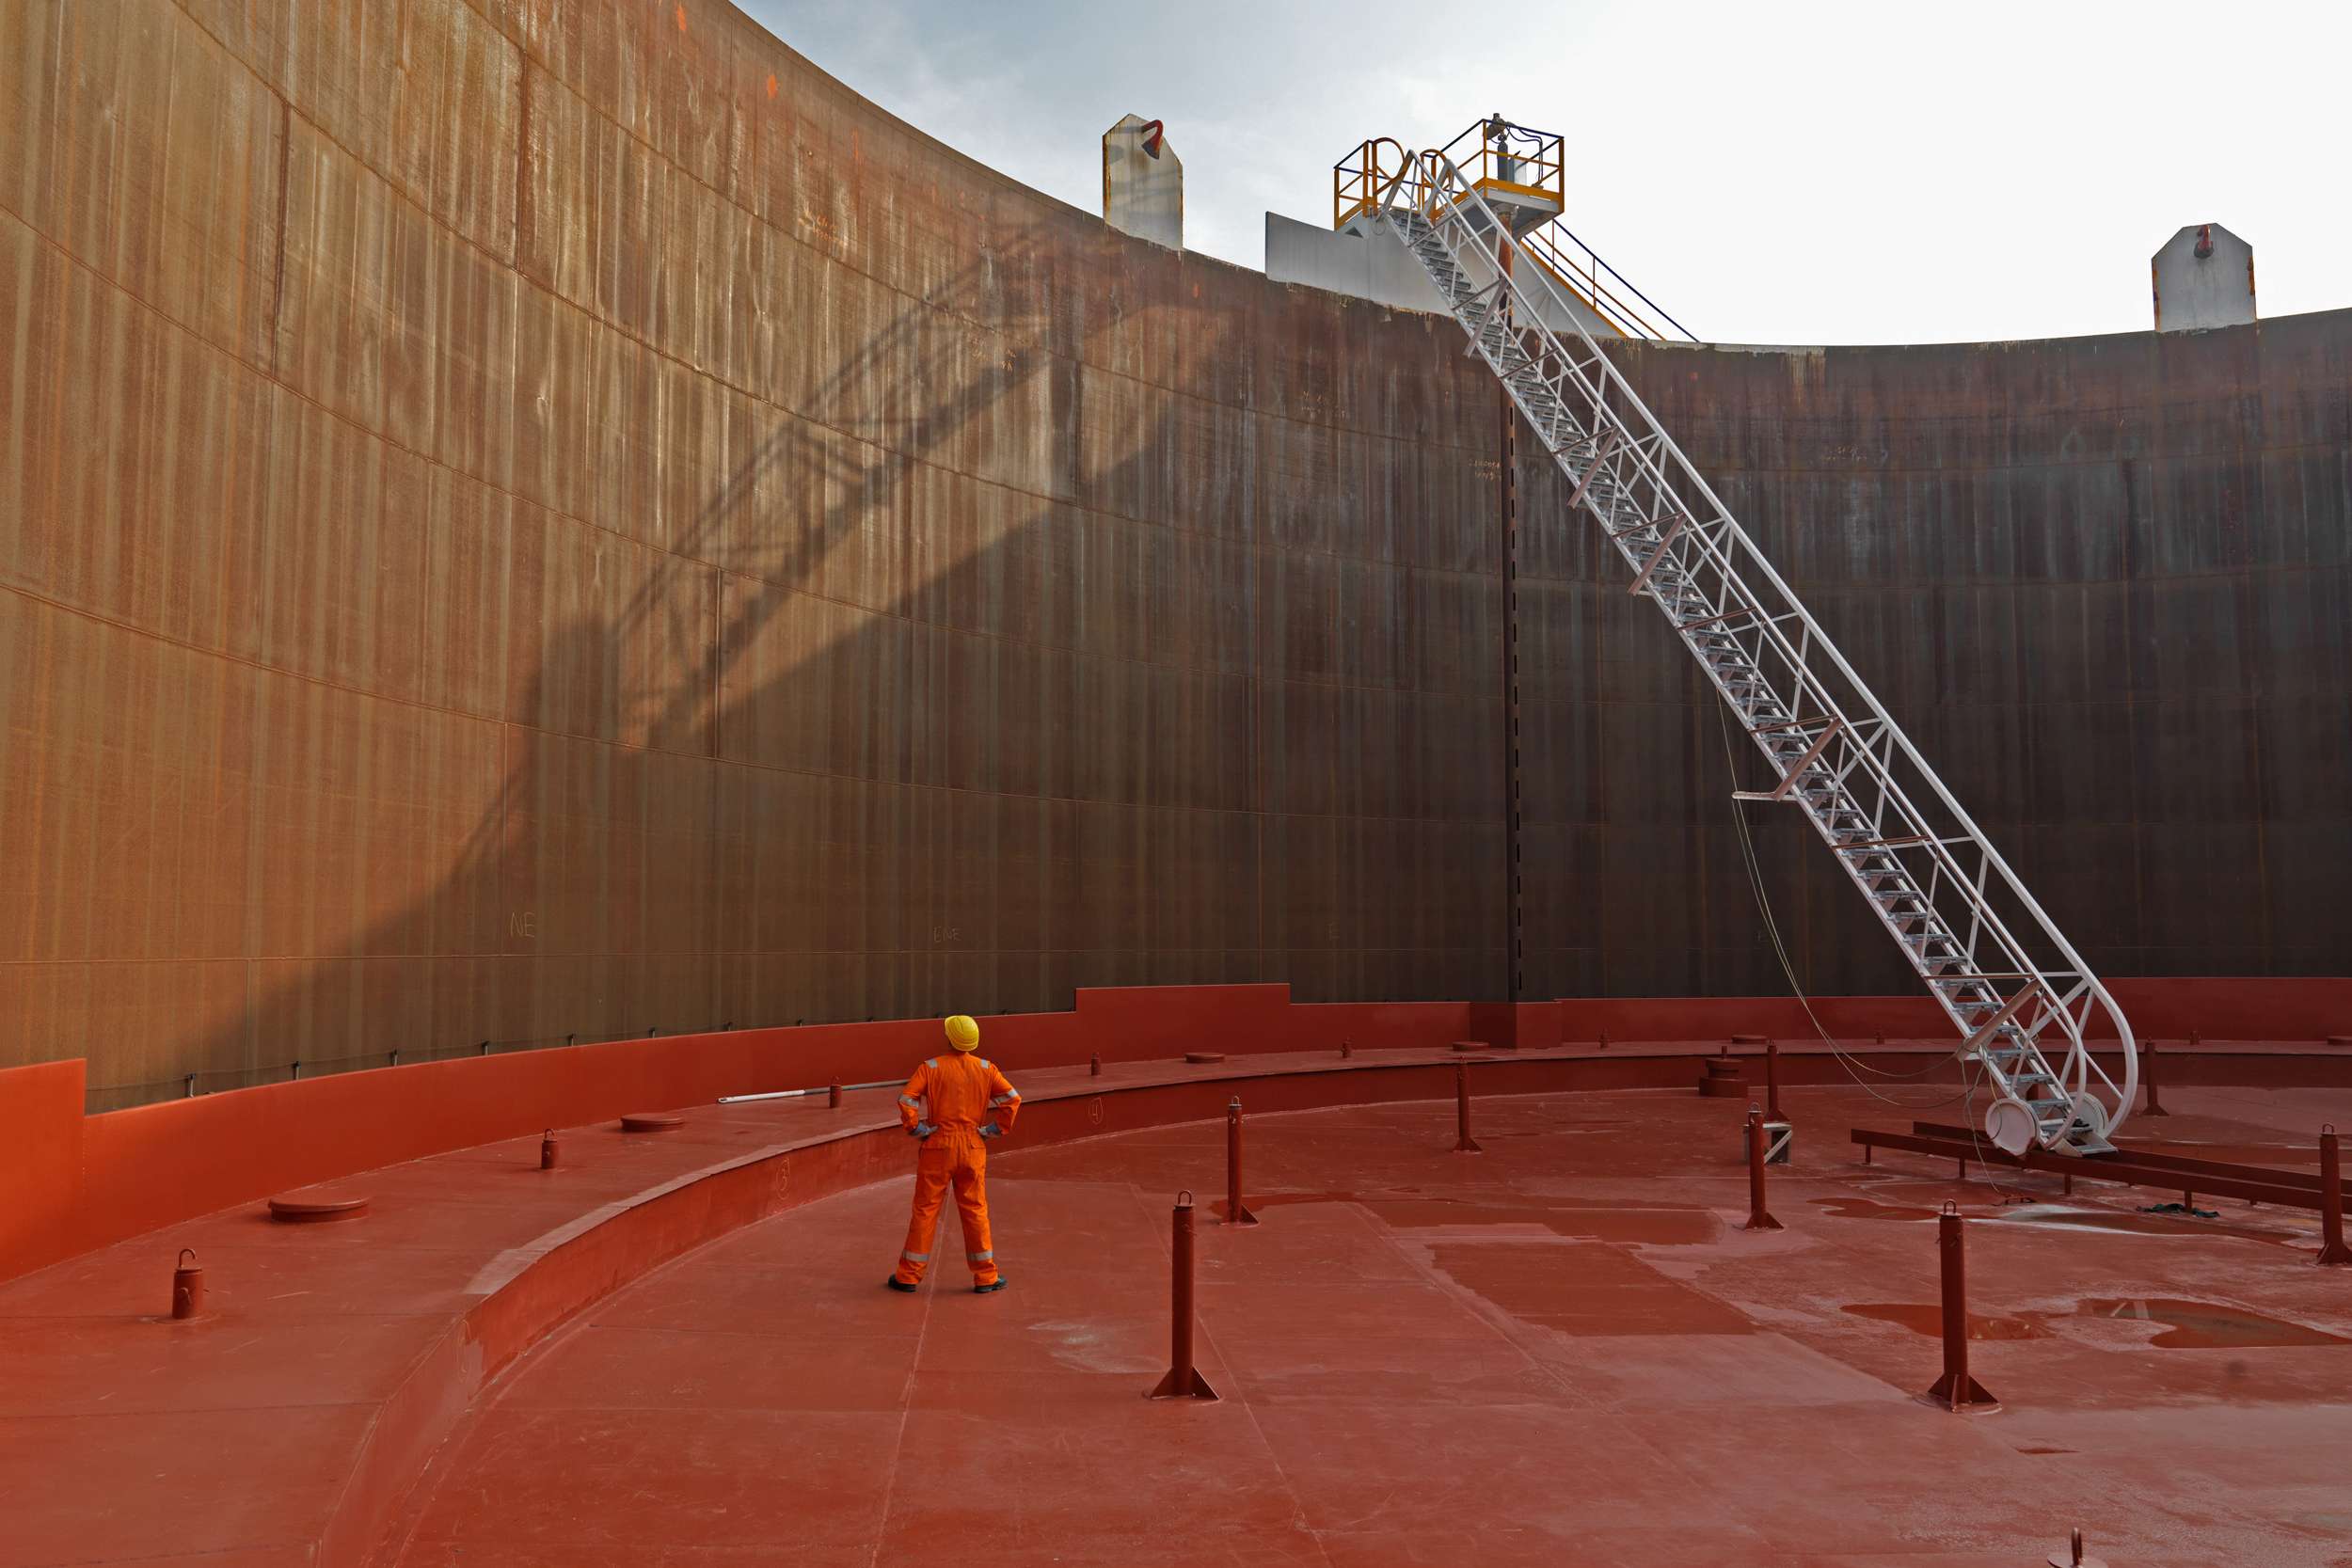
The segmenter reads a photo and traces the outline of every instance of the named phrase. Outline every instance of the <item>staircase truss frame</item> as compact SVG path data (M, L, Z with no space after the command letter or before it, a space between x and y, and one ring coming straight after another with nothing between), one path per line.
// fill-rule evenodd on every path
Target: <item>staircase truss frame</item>
M1774 788L1742 796L1798 804L1962 1037L1962 1059L1980 1067L1993 1092L1986 1128L2001 1147L2099 1154L2131 1113L2137 1082L2137 1044L2121 1007L1578 319L1545 269L1443 152L1415 153L1377 195L1379 219L1418 259L1470 340L1467 352L1484 359L1571 484L1570 510L1586 509L1633 575L1629 592L1655 604L1773 769ZM2088 1040L2100 1011L2113 1024L2121 1081L2095 1061ZM1568 341L1546 325L1544 304L1576 329Z

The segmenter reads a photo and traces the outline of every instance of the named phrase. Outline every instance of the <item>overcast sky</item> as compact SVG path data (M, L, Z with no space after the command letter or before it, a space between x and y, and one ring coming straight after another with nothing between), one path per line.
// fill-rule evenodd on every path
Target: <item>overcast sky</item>
M1261 269L1264 211L1328 224L1330 164L1369 135L1436 146L1487 111L1570 136L1568 225L1702 339L1776 343L1969 341L2144 329L2152 323L2147 259L2179 226L2215 220L2253 243L2265 317L2352 305L2352 200L2347 200L2352 3L2109 4L2074 0L1927 6L1539 0L1507 8L1373 0L1339 5L1226 0L737 0L785 41L881 105L975 158L1089 212L1100 209L1100 134L1125 112L1162 119L1186 171L1187 247ZM1458 21L1487 9L1511 23L1474 30Z

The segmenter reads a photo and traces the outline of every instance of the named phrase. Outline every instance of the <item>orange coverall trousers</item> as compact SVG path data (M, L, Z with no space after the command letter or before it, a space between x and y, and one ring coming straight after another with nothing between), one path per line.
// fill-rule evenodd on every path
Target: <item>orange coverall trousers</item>
M976 1285L992 1285L1000 1277L993 1248L984 1181L986 1152L980 1127L1008 1131L1019 1108L1019 1095L992 1062L967 1053L929 1059L914 1073L900 1098L902 1122L910 1132L924 1124L937 1128L923 1142L918 1157L912 1216L895 1276L904 1284L919 1284L929 1267L946 1191L953 1186L966 1253Z

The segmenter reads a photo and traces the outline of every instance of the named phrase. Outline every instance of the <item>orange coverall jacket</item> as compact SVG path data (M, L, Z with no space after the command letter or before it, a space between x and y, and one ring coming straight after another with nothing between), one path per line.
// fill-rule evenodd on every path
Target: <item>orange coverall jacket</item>
M984 1189L985 1139L1010 1130L1019 1110L1021 1097L993 1063L972 1053L948 1052L924 1061L911 1075L898 1100L902 1125L910 1133L930 1126L918 1157L913 1213L896 1276L906 1284L919 1283L929 1264L946 1192L953 1184L969 1262L977 1285L993 1284L997 1276Z

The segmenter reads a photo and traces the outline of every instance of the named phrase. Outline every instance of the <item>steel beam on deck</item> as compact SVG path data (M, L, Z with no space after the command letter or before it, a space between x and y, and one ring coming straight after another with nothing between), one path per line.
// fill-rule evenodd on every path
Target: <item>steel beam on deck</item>
M2292 1186L2276 1180L2285 1174L2255 1166L2220 1167L2238 1171L2240 1176L2202 1175L2136 1162L2130 1155L2106 1156L2056 1155L2036 1148L2020 1156L2010 1154L1980 1137L1927 1136L1854 1128L1850 1140L1867 1148L1883 1148L2133 1185L2233 1197L2286 1208L2320 1210L2322 1196L2315 1186Z
M2315 1196L2322 1191L2320 1175L2238 1163L2212 1161L2118 1146L2119 1156L2129 1164L2193 1177L2217 1176L2226 1180L2257 1180L2308 1191ZM1969 1141L1972 1133L1964 1128L1915 1121L1912 1132L1915 1135ZM2106 1156L2075 1162L2072 1168L2078 1173L2094 1176L2109 1163ZM2342 1196L2352 1199L2352 1180L2339 1182Z

